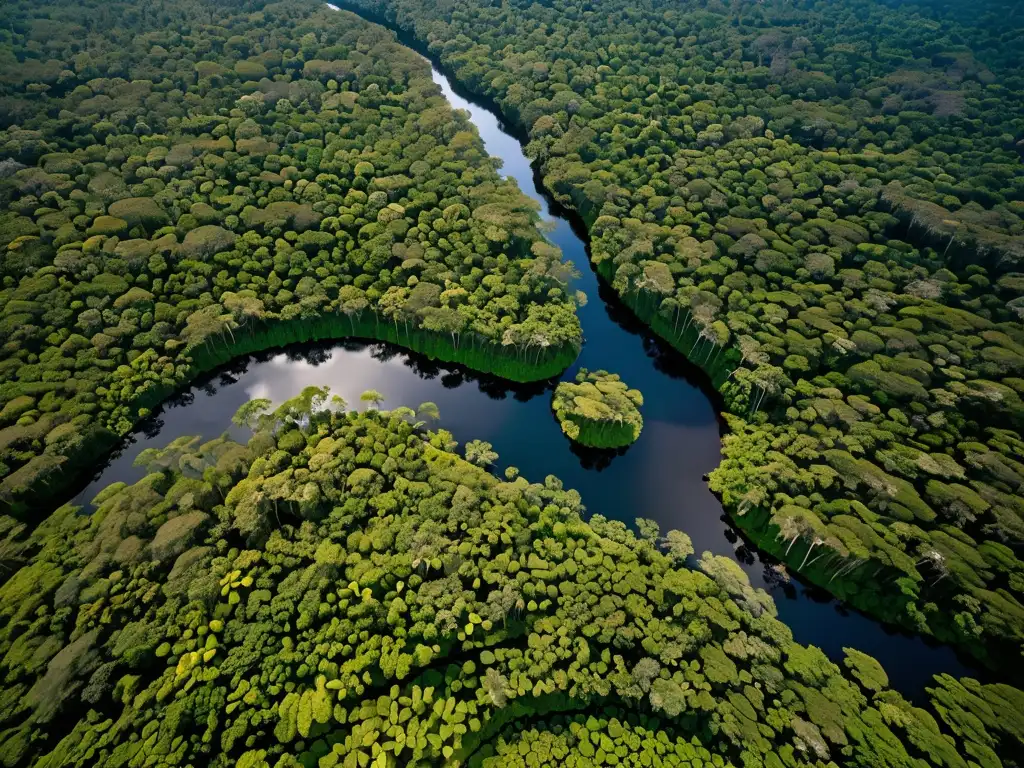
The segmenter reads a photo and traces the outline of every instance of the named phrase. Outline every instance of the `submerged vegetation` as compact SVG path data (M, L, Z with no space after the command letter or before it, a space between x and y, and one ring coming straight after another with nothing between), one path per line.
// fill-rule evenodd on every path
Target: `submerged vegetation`
M553 393L553 410L564 434L581 445L597 448L619 448L633 443L640 435L644 423L639 409L643 404L643 396L639 390L631 389L621 380L619 375L601 371L590 372L582 368L575 377L575 382L560 382Z
M261 400L242 408L235 420L256 430L248 443L182 438L138 457L151 474L132 486L116 482L96 496L96 512L85 517L68 505L17 541L20 555L0 588L0 761L4 765L204 765L261 768L422 765L626 765L818 767L1012 767L1024 748L1024 693L1007 686L937 677L927 709L912 705L889 687L879 663L852 648L838 665L817 649L795 644L767 594L753 589L734 560L704 554L692 570L683 564L693 551L687 536L642 521L640 538L616 521L581 519L583 499L554 478L502 480L458 457L446 432L423 432L412 410L349 412L324 389L310 388L273 411Z
M1024 641L1024 326L1024 113L1023 18L1012 0L888 2L865 0L749 3L712 0L614 0L482 3L475 0L351 0L355 6L399 25L435 54L463 86L493 101L524 136L547 188L587 224L595 267L642 319L708 372L723 395L731 431L712 484L736 522L789 566L879 618L947 640L1007 674L1017 674Z
M453 112L431 80L429 65L379 27L311 1L274 3L147 0L140 2L18 2L0 7L0 501L28 513L41 491L61 491L71 474L128 431L161 400L199 372L256 349L313 339L354 336L386 340L516 380L544 379L564 369L578 353L580 333L568 284L574 269L539 235L536 205L499 174L465 115Z

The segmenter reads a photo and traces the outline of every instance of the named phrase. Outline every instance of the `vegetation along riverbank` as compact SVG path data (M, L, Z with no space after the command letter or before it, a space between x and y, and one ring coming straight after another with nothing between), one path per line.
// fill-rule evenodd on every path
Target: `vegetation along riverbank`
M0 766L391 767L410 765L676 765L691 768L1024 768L1024 561L1024 198L1023 29L1009 1L778 0L352 0L367 19L312 0L13 0L0 8ZM801 645L737 558L695 552L691 537L610 505L621 520L587 512L586 496L543 469L499 468L500 439L478 431L461 445L439 423L436 403L381 411L382 391L364 391L359 414L323 386L292 387L279 404L246 388L229 433L147 443L136 459L143 479L106 484L88 507L54 501L173 392L241 355L309 340L373 338L539 388L543 425L583 474L633 458L652 434L695 435L693 408L675 422L653 404L681 390L654 389L650 336L627 365L586 365L554 386L582 349L585 300L540 207L500 172L466 113L451 109L424 60L374 21L386 22L436 59L518 133L548 192L586 228L594 270L641 321L709 374L729 426L710 485L749 540L799 573L874 616L952 644L996 670L989 678L939 674L912 701L864 649ZM621 486L637 494L674 462L631 469ZM571 440L616 449L588 466L550 418L552 410ZM664 495L668 516L686 521L686 493Z
M816 648L795 644L767 594L753 589L734 560L704 554L695 570L682 565L693 549L687 536L640 521L640 535L598 516L584 523L580 496L552 476L533 483L509 469L502 480L462 458L446 431L422 432L412 408L350 413L324 389L311 388L272 411L260 400L243 407L236 418L255 429L249 444L184 438L138 457L151 473L136 485L115 484L100 493L92 516L65 506L33 531L24 546L24 564L0 588L0 668L5 680L0 722L4 764L105 765L145 763L294 767L424 764L759 766L1012 766L1024 747L1021 690L937 677L929 711L912 706L888 686L880 664L851 648L840 667Z
M876 2L735 5L695 2L508 3L499 7L458 0L440 5L419 0L359 0L352 5L404 29L449 68L464 87L493 101L525 137L548 189L586 221L596 268L651 327L709 372L725 399L731 433L712 483L734 520L790 567L877 617L938 637L1003 670L1019 659L1024 638L1024 502L1022 260L1024 252L1024 177L1020 164L1024 86L1012 4L991 0L966 16L957 3L931 2L896 7Z
M540 235L535 204L499 176L464 114L454 114L429 78L429 65L378 27L305 3L272 4L258 11L229 5L213 25L205 3L8 4L2 12L25 27L4 48L8 63L24 57L28 64L4 66L0 177L3 316L0 320L0 500L23 516L65 489L75 470L95 460L97 445L111 446L167 395L201 372L248 351L300 341L348 336L386 340L520 382L550 378L572 363L582 339L568 282L574 270ZM193 25L185 36L160 21L166 11ZM135 26L120 27L113 19L144 9ZM31 51L45 38L50 59L38 60ZM89 29L87 52L80 52L76 36Z

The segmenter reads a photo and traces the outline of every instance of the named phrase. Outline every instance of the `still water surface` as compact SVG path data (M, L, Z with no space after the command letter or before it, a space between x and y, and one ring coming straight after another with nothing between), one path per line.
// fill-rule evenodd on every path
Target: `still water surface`
M654 519L664 531L675 528L688 532L698 553L705 550L737 558L755 584L773 593L781 616L800 643L819 645L836 660L849 645L877 657L886 668L893 686L918 701L935 673L978 676L949 649L892 631L856 612L849 611L817 590L780 582L775 571L739 540L703 479L720 461L720 426L705 378L680 355L653 337L597 278L590 268L583 240L540 191L519 141L506 131L497 117L455 89L447 77L434 66L433 78L454 107L468 111L490 155L502 159L502 172L538 203L550 238L581 271L576 285L590 301L578 311L586 339L578 361L562 378L571 378L579 367L613 370L644 394L644 430L636 444L617 454L576 448L562 435L549 407L554 382L517 386L450 365L438 364L389 345L358 342L296 347L239 361L171 400L120 449L77 500L84 505L102 488L115 481L133 482L144 474L132 461L146 447L161 446L182 435L218 436L226 431L244 440L245 435L229 421L236 409L251 398L265 397L279 403L311 385L326 386L355 406L362 391L373 388L386 395L385 408L434 401L440 409L442 423L461 443L475 438L491 442L499 455L498 467L517 466L533 482L553 473L581 493L588 512L631 523L638 517Z

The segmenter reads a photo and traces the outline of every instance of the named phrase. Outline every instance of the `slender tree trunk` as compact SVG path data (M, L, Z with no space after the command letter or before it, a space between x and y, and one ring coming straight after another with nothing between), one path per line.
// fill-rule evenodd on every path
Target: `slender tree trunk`
M818 556L814 558L806 564L808 568L827 554L827 550L818 555ZM803 568L803 566L800 567Z
M812 541L811 545L805 555L804 559L798 569L799 570L803 570L807 561L807 559L811 553L817 545L817 541Z
M765 396L769 391L763 387L758 385L761 390L761 394L758 398L758 403L754 410L754 414L761 410L761 403L765 401Z
M948 243L942 255L944 259L955 238L956 230L954 230L953 234L952 234Z
M726 381L732 378L732 377L742 366L746 362L746 358L742 356L741 360L733 370L728 374Z
M841 568L832 576L829 581L839 576L854 572L866 562L865 558L856 558L855 560Z

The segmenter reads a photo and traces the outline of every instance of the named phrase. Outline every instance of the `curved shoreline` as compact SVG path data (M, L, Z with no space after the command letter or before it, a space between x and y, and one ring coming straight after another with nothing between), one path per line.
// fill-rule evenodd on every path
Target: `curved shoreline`
M730 370L724 365L735 352L731 345L710 365L690 359L685 345L696 340L696 333L673 334L656 312L652 312L631 296L619 294L612 289L601 267L592 260L590 237L585 218L570 203L565 202L547 185L543 172L532 157L530 163L535 185L554 210L571 224L585 245L590 267L595 273L602 288L607 288L650 334L683 356L694 369L699 370L704 378L702 389L715 393L711 397L719 422L722 439L730 432L724 416L732 415L721 387L729 380ZM1000 661L997 655L980 656L975 645L953 642L911 625L901 617L882 617L872 613L870 600L861 599L859 590L843 591L842 596L830 588L830 581L798 572L799 557L778 556L771 547L755 546L756 550L776 562L793 564L792 575L804 584L828 593L833 600L867 617L878 625L949 647L990 673ZM513 137L525 148L530 139L523 129L504 118L500 105L491 97L473 92L460 83L454 71L443 62L412 32L387 15L351 5L344 0L340 0L339 10L345 10L365 20L385 27L395 34L398 41L421 54L448 79L453 90L468 101L472 101L497 117L501 129ZM765 538L757 535L736 508L723 502L720 494L715 493L730 525L752 543Z
M785 587L788 599L780 595L776 599L783 610L790 610L791 622L795 633L804 637L803 642L822 644L823 636L816 630L822 626L835 627L835 631L824 642L832 646L839 640L868 650L879 657L888 659L885 665L895 670L900 668L900 658L911 660L910 666L915 670L909 674L909 683L901 687L911 698L923 695L923 687L930 681L932 672L949 671L958 676L972 674L970 670L958 669L948 646L937 646L933 639L920 635L912 635L899 628L886 625L855 610L849 610L838 601L831 598L825 600L821 591L805 592L799 587ZM717 422L716 435L716 447L720 441L723 424L721 413L725 408L721 395L711 384L703 370L699 376L695 374L699 367L685 359L685 352L663 338L643 322L637 311L629 307L628 302L619 297L603 279L598 279L594 263L588 257L588 268L585 277L593 297L590 321L598 322L592 312L602 315L597 327L607 336L609 331L602 324L609 324L617 332L611 335L612 343L624 343L626 338L631 338L629 345L632 353L640 350L641 344L635 342L643 341L643 352L640 356L651 370L644 370L649 381L652 375L659 380L666 376L676 380L668 383L671 396L686 398L684 380L694 388L698 388L711 404L713 413L707 414ZM721 504L715 503L713 512L708 504L694 497L690 501L699 516L698 528L713 529L715 538L710 548L720 554L735 554L740 561L748 565L748 573L755 578L755 571L749 568L752 558L746 553L754 549L741 546L736 551L736 540L745 533L735 526L735 518L724 516ZM535 166L530 165L530 173L536 185L535 189L523 189L523 193L543 199L543 203L549 206L552 213L563 221L558 230L564 240L567 233L566 223L580 242L572 247L589 249L583 219L553 199L547 189L535 182L541 177ZM197 388L203 388L203 379L209 382L216 377L218 371L230 373L231 366L247 366L248 362L243 352L227 357L224 364L213 362L202 371L197 370L189 381L193 385L192 392L198 393ZM338 317L334 318L345 332L339 337L331 332L320 338L327 340L353 339L348 318ZM578 479L568 484L585 492L587 487L602 488L600 481L595 486L590 480L597 477L591 472L585 475L582 482ZM586 459L574 450L575 457L585 470L602 470L602 463ZM591 340L588 356L600 358L601 344L609 340L600 336ZM891 653L878 651L887 638L894 634L894 628L900 639ZM173 404L175 392L190 396L187 384L182 384L161 400L164 405ZM509 387L504 391L513 393L516 401L535 394L529 386L521 391L515 387ZM638 455L634 449L633 456L612 457L611 461L628 463L633 460L633 473L637 467L635 460ZM274 344L268 344L261 347L264 352L281 348L285 345L291 346L294 342L284 340ZM603 511L609 508L607 504L602 506L601 490L592 490L594 503ZM722 548L719 537L723 536L733 545L734 553ZM632 510L627 504L618 511L626 516L624 521L629 523L633 520L629 515ZM641 452L646 451L652 440L657 440L656 433L652 432L643 446L638 446ZM933 658L924 652L926 645L928 649L935 649L942 654ZM137 423L135 434L142 433L146 429L144 420ZM686 522L673 522L669 525L686 529L690 527ZM546 402L543 407L552 426L556 426L548 411ZM629 364L637 364L636 355L627 356ZM702 483L702 496L705 492L711 501L715 501ZM588 360L582 361L590 367L594 367L602 361L598 358L592 366ZM525 173L516 176L523 188ZM517 157L512 163L521 165L525 158ZM393 349L409 350L408 346L403 344ZM776 588L767 583L764 587L775 592ZM914 664L912 659L922 658L922 664ZM485 380L481 378L481 390L485 391ZM466 433L473 437L484 437L487 435ZM839 618L851 614L857 614L856 618ZM658 429L658 424L654 421L651 429ZM864 639L864 645L859 644L857 637ZM579 250L574 250L575 258L579 258ZM250 355L249 360L255 357L259 359L261 355ZM452 413L449 409L442 408L444 413ZM516 409L517 418L521 419L520 411ZM676 446L685 450L685 443ZM121 445L135 441L130 438ZM111 444L116 445L118 441L115 437ZM446 366L441 369L450 372L450 368ZM712 515L703 520L704 513ZM429 376L438 376L437 371L433 372ZM470 375L465 378L472 381L474 377ZM678 513L673 513L671 517L678 518ZM698 410L708 407L706 403ZM645 510L644 514L650 514L650 510ZM621 369L628 373L629 368ZM211 432L208 437L216 436ZM609 317L603 317L606 311ZM95 463L89 468L95 469ZM440 75L435 75L436 82ZM446 388L450 385L444 382ZM223 414L230 414L223 410ZM617 475L623 477L622 472ZM708 433L707 440L711 439Z
M67 502L94 472L97 454L107 458L125 438L137 430L149 415L175 395L185 391L203 377L247 356L311 342L357 340L386 343L430 359L463 366L477 373L496 376L513 383L527 384L552 380L572 365L579 352L578 347L548 348L542 361L533 362L504 354L486 355L479 345L468 349L454 347L447 338L429 331L397 331L390 322L374 316L375 320L351 320L338 315L324 315L314 319L273 322L235 335L233 340L204 354L194 354L187 359L188 371L172 385L158 384L137 394L132 401L119 405L136 414L129 429L119 433L102 426L96 426L93 434L77 453L65 457L55 483L48 481L27 486L25 492L10 491L9 497L0 498L0 514L8 514L30 523L29 515L38 507L52 508Z

